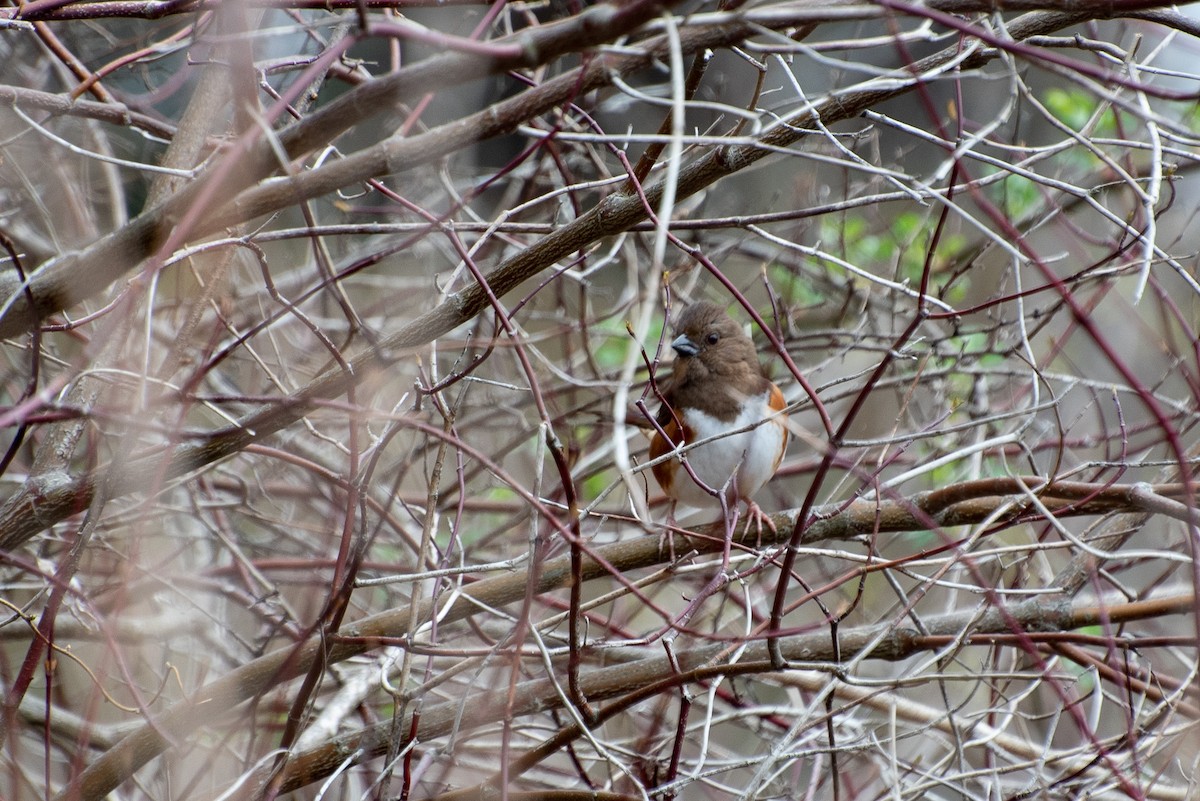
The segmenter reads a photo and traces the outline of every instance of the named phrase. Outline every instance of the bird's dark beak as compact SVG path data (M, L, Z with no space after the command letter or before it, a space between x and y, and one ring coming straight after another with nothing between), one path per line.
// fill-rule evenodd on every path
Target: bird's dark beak
M671 346L674 351L681 357L691 357L697 355L700 349L698 345L685 335L680 335L672 341Z

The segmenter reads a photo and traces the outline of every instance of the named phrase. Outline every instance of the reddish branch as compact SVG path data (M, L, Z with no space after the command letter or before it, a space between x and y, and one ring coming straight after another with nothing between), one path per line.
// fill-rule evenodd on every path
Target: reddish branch
M56 796L56 801L98 801L169 746L172 739L185 739L198 728L222 718L224 713L307 672L318 657L333 665L395 640L406 642L414 612L407 606L380 613L343 627L333 643L314 638L298 647L287 647L242 666L176 704L101 756ZM921 531L930 519L947 528L980 523L1012 504L1002 519L1014 523L1023 519L1022 486L1036 486L1037 478L971 482L952 493L923 493L901 502L855 502L846 507L814 510L815 523L806 530L802 545L887 532ZM1005 634L1025 631L1068 631L1091 625L1102 611L1110 620L1120 618L1120 607L1073 606L1071 599L1053 595L986 612L982 622L974 611L948 616L923 631L936 639L921 641L918 631L897 627L885 638L877 625L843 632L839 642L842 660L871 644L871 659L900 659L938 643L937 636L961 634L968 625L976 634ZM1060 494L1054 484L1037 490L1044 504L1063 518L1141 509L1136 497L1147 488L1143 485L1113 486L1068 483ZM648 661L581 674L580 689L592 702L642 690L659 692L674 684L700 680L700 675L662 679L671 672L659 657ZM602 546L583 559L580 578L588 582L661 564L668 558L656 536ZM442 627L487 609L520 602L529 590L529 573L523 571L472 583L450 607L438 609ZM291 761L280 789L285 792L328 775L358 743L370 744L364 759L387 751L378 731L368 730ZM681 655L685 670L697 670L713 662L713 675L738 671L770 672L765 641L756 642L735 666L714 664L734 643L714 645ZM827 632L779 637L780 648L790 659L833 660ZM524 715L559 701L555 685L542 680L515 688L513 715ZM564 588L572 581L571 556L562 556L540 564L532 590L541 594ZM504 719L507 694L487 690L470 709L463 726L478 726ZM464 707L457 701L422 712L419 740L446 733ZM724 522L699 529L686 544L702 555L723 550ZM762 531L763 545L782 544L795 522L795 511L772 516L776 532ZM760 533L747 529L734 539L740 547L756 547ZM431 602L416 603L415 619L426 621L433 612ZM1161 606L1131 605L1134 614L1163 614ZM1190 608L1191 596L1174 600L1169 610L1176 614ZM1156 488L1166 497L1179 488ZM1014 497L997 495L1005 491L1019 493ZM685 547L677 534L676 548ZM1007 620L1019 622L1016 631Z

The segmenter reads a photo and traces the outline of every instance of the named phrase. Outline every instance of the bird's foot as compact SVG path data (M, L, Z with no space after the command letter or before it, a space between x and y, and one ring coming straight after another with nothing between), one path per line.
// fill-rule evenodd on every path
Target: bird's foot
M777 533L777 528L770 516L766 513L753 501L747 501L747 511L746 532L748 533L751 525L754 526L756 534L756 545L760 550L762 546L762 537L764 524L773 534Z

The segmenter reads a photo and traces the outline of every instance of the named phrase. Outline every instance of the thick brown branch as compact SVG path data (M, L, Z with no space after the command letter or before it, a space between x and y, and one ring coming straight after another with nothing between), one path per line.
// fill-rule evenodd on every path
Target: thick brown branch
M203 219L212 207L279 169L275 143L267 142L258 131L247 134L239 145L247 151L238 157L238 147L208 168L195 182L123 227L82 250L40 265L30 276L28 291L11 272L0 277L0 295L8 304L0 318L0 337L9 337L28 331L48 316L68 308L103 289L153 255L182 220L193 226L188 239L217 230ZM606 4L592 7L564 22L552 23L495 40L494 44L515 44L514 55L504 60L467 52L446 52L361 86L278 133L278 144L291 159L327 144L352 127L420 95L507 70L543 66L562 55L605 43L640 26L664 7L656 0L641 0L618 7Z

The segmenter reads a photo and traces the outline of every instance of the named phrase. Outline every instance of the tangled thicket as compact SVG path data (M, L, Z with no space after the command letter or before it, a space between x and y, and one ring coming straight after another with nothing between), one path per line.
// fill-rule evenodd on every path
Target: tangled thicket
M1196 616L1200 367L1198 23L1163 3L789 0L720 3L425 0L34 0L0 9L0 324L5 362L1 537L3 798L410 798L1187 798L1195 792L1200 708ZM790 405L792 448L758 502L775 516L762 531L686 519L673 535L645 454L672 313L694 298L718 301L746 323Z

